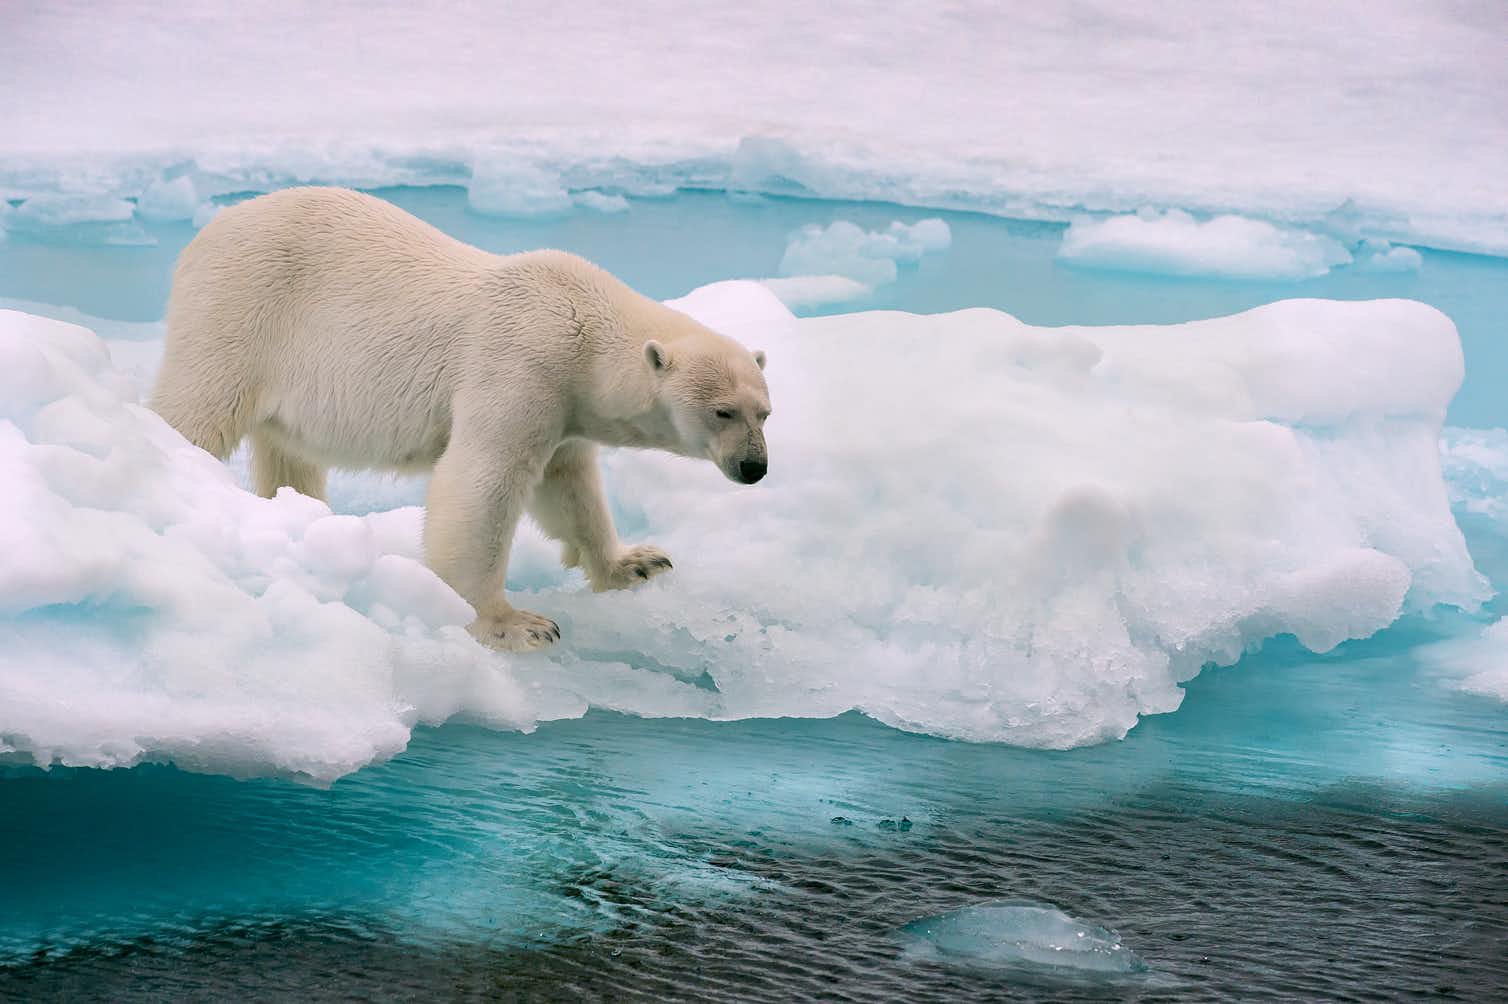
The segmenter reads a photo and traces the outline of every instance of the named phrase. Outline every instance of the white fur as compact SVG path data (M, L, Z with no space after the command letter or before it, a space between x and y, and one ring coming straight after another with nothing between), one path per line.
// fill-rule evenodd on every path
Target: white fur
M670 567L657 548L621 546L611 521L596 461L597 444L655 448L714 461L731 480L756 481L767 461L762 426L770 407L759 354L638 293L589 262L556 250L500 257L462 243L382 200L346 189L297 188L266 195L224 210L187 247L178 262L168 312L166 353L151 405L186 438L223 460L250 434L255 488L267 496L283 485L322 498L327 467L432 471L425 528L427 562L477 610L474 634L499 648L537 648L559 637L555 623L511 606L502 591L517 519L528 510L598 590L628 586Z

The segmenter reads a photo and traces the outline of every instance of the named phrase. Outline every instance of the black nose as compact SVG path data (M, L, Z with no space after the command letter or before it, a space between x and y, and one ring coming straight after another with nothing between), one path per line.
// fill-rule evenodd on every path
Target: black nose
M764 477L767 471L767 463L760 461L742 461L739 466L739 474L742 481L747 484L756 483Z

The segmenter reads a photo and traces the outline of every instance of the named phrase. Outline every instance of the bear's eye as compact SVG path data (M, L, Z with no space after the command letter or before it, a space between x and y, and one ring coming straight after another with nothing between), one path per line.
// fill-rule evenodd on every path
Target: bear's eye
M715 415L718 419L725 420L731 420L734 416L733 412L729 409L724 408L720 408L715 410Z

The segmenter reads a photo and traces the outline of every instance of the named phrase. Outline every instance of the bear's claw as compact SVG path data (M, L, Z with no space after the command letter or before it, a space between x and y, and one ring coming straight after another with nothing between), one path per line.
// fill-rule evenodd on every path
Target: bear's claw
M560 639L561 633L558 624L552 620L526 611L514 610L510 614L499 617L478 618L468 629L478 641L493 648L508 651L526 651L540 649L552 644Z
M616 560L609 564L606 574L592 584L595 591L627 588L649 579L673 567L671 560L664 552L650 545L640 545L626 549Z

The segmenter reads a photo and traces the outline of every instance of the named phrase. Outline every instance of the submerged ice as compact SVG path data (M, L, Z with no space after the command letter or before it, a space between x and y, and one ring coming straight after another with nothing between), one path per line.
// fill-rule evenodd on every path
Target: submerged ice
M0 760L105 765L169 758L192 769L330 779L401 750L414 724L460 716L511 729L601 706L644 716L830 716L853 708L894 726L956 738L1061 748L1125 735L1140 715L1176 709L1184 679L1284 632L1316 651L1380 630L1407 609L1477 604L1487 593L1451 517L1437 447L1443 413L1463 374L1459 344L1448 318L1416 302L1287 301L1228 318L1164 327L1034 328L991 309L932 316L874 312L798 321L760 284L723 282L673 304L769 353L771 475L755 488L731 485L707 465L653 453L613 452L604 467L623 536L665 546L677 571L637 591L595 595L554 561L554 547L526 529L510 573L523 605L559 620L566 639L550 654L509 658L479 648L463 630L471 610L418 561L423 483L345 477L331 487L350 515L288 492L262 501L138 404L140 374L118 371L96 336L79 327L12 312L0 315L0 475L7 483L0 572Z
M1146 971L1146 963L1123 945L1116 932L1077 920L1051 905L1022 902L1003 902L967 907L909 923L900 930L912 954L945 962L1007 970L1058 970L1081 974L1119 975Z

